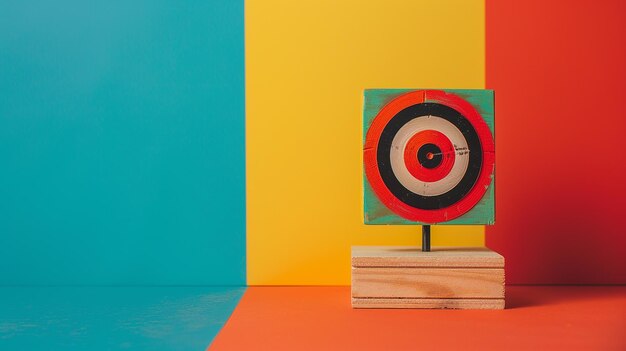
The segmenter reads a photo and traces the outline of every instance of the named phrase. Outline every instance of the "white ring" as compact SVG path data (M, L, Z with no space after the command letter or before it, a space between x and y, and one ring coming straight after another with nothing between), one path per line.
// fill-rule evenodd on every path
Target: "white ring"
M402 185L413 193L425 196L435 196L443 194L451 190L461 181L467 170L469 162L469 150L467 142L461 131L453 124L445 119L440 117L427 115L414 118L401 127L396 134L393 139L390 151L391 168L395 176ZM416 134L426 130L432 130L437 131L445 135L450 141L456 151L454 163L452 168L449 173L444 178L434 182L425 182L414 177L407 168L404 159L404 155L405 149L410 139Z

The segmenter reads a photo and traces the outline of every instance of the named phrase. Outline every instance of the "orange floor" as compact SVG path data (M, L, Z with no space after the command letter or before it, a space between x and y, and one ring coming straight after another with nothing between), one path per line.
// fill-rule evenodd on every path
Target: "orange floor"
M511 286L506 291L507 309L498 311L412 310L353 310L350 306L350 287L249 287L228 322L209 347L210 351L233 350L466 350L626 350L626 286L601 287L543 286Z

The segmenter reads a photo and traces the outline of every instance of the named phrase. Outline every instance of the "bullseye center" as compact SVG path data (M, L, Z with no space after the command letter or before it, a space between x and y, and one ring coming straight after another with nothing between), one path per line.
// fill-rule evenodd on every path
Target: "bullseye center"
M442 158L441 150L436 144L428 143L421 146L418 150L417 155L417 159L420 165L428 169L432 169L438 167L442 162L443 156Z

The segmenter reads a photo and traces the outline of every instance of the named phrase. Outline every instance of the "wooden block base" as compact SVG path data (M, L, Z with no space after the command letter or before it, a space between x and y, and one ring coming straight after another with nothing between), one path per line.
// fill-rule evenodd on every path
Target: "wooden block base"
M352 308L430 308L453 309L504 309L504 257L486 248L435 248L429 252L422 252L419 247L404 247L365 246L352 248Z
M504 309L504 299L470 299L464 298L438 299L416 298L394 298L390 299L378 298L352 298L352 308L395 308L400 309L404 308L423 309Z

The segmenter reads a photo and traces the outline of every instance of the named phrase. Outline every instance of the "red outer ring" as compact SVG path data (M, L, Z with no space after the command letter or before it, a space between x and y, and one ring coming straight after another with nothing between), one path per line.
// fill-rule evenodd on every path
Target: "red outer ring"
M459 96L439 90L421 90L407 93L399 96L384 106L372 122L367 132L364 147L364 165L366 176L373 190L381 202L398 215L408 220L431 224L448 221L457 218L471 210L480 200L484 195L491 181L495 163L495 145L490 129L481 116L471 104ZM405 108L422 102L432 102L445 105L458 111L470 122L476 131L483 149L483 162L479 176L474 186L467 195L456 203L445 208L433 210L426 210L412 207L397 199L389 190L384 183L380 174L376 157L378 142L385 126L396 114Z
M447 176L453 167L455 158L455 150L449 139L441 132L434 130L424 130L416 134L409 139L405 148L403 158L408 171L418 180L426 182L435 182L440 180ZM426 168L417 160L417 152L422 146L429 143L438 146L442 154L442 158L441 163L434 168Z

